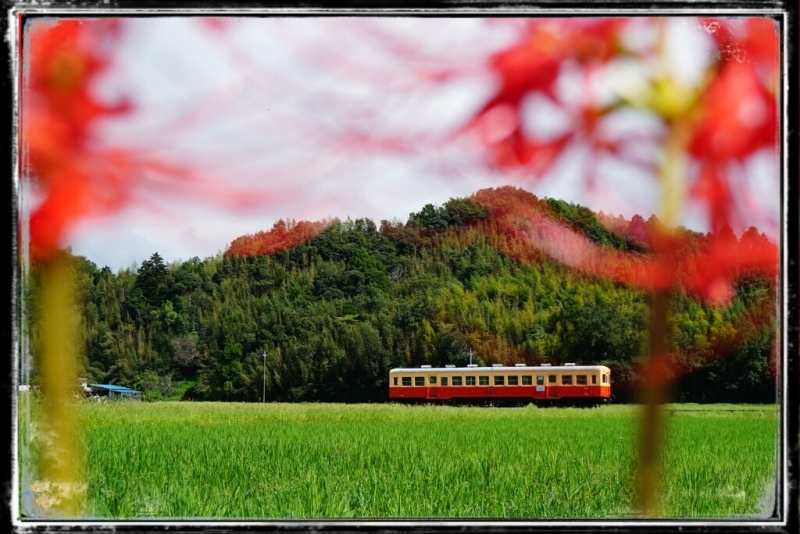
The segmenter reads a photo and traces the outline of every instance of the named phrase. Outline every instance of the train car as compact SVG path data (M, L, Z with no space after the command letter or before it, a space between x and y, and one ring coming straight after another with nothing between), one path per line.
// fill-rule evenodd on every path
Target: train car
M419 368L400 368L389 370L389 400L401 402L518 404L534 403L541 406L556 405L577 405L588 406L609 403L613 399L610 382L610 369L602 365L580 366L569 363L561 366L542 364L538 366L528 366L522 363L511 366L494 365L490 367L481 367L471 364L466 367L447 366L434 368L424 365Z

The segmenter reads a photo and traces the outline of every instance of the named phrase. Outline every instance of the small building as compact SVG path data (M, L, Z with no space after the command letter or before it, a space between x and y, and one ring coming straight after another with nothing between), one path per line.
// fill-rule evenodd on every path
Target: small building
M116 398L120 397L124 398L141 400L141 391L122 386L106 384L90 384L89 387L93 394L101 397Z

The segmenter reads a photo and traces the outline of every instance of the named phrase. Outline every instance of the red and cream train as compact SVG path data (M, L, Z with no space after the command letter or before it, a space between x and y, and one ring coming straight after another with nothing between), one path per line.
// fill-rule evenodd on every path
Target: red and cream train
M389 400L404 402L429 402L513 404L561 405L595 405L610 402L613 398L610 385L610 369L604 365L581 366L569 363L561 366L545 364L534 366L519 364L512 366L494 365L490 367L481 367L471 364L466 367L447 366L435 368L429 367L391 369L389 375Z

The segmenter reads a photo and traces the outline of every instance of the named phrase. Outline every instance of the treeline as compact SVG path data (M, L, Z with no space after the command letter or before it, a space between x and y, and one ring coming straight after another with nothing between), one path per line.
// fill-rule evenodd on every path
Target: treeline
M603 364L612 367L612 383L619 400L632 400L639 365L648 355L648 294L632 285L582 273L553 260L529 242L549 221L570 228L600 247L624 253L633 263L651 253L648 237L657 220L615 218L555 199L541 199L516 188L486 190L411 214L407 221L336 220L313 224L279 221L271 230L237 239L225 255L167 265L157 252L137 268L114 272L79 256L73 256L83 347L82 375L94 383L113 383L140 388L150 400L169 397L180 387L184 399L231 401L292 401L385 402L388 372L392 367L468 363L471 350L476 364L552 363ZM745 271L736 274L734 298L725 306L706 305L683 288L674 290L671 307L670 339L675 357L671 367L674 400L690 402L775 402L773 347L776 336L776 280ZM38 326L39 267L33 266L25 294L34 370L42 334ZM542 215L523 242L511 238L505 221L521 200ZM681 230L688 240L686 254L701 247L710 236ZM738 240L744 246L767 239L752 228Z

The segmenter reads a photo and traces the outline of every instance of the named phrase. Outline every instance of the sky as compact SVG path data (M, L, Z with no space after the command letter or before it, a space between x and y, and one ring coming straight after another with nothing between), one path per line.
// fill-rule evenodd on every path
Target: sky
M135 191L135 201L114 215L80 221L69 234L66 243L75 253L114 270L136 267L156 252L169 263L217 255L236 237L270 229L277 219L316 220L333 217L402 220L428 203L440 205L451 198L468 196L482 188L514 185L542 197L558 198L629 218L638 213L646 217L659 211L659 183L639 169L611 160L593 161L582 147L570 148L544 177L536 179L522 173L506 173L488 166L476 142L453 136L492 94L498 82L485 65L490 55L517 41L519 29L515 22L469 18L242 17L211 25L189 17L125 19L111 66L93 88L102 100L129 99L135 107L132 114L102 121L95 135L99 146L124 147L192 169L199 181L178 190L161 187L155 178ZM687 83L694 83L712 58L709 37L684 19L669 25L669 69ZM767 232L777 227L779 186L776 158L765 154L750 161L740 184L757 192L754 224ZM545 136L556 134L570 124L541 99L531 98L524 103L526 126ZM680 224L707 232L706 214L700 205L688 203ZM655 127L646 117L630 116L618 126L642 132ZM578 86L566 72L558 84L565 98L580 98ZM625 89L598 79L598 95ZM629 39L642 44L653 37L632 28ZM591 168L599 178L587 188L586 174ZM246 202L225 200L230 193L250 200Z

